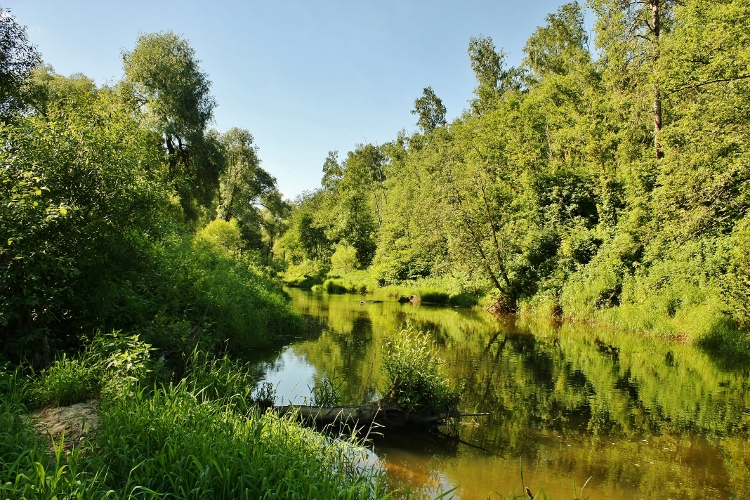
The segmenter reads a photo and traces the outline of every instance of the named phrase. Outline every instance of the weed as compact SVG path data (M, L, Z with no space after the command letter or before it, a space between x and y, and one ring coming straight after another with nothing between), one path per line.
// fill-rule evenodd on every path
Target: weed
M391 399L407 410L425 413L450 413L456 409L459 401L459 391L450 386L447 378L442 375L441 370L442 361L436 354L427 337L421 333L408 328L390 336L384 344L385 352L383 364L384 376L390 385L384 392Z

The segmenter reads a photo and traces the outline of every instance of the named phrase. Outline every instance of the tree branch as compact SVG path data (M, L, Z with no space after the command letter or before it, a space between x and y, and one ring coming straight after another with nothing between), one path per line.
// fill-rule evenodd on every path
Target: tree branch
M737 77L716 79L683 86L676 89L671 90L662 95L665 98L672 94L685 90L692 89L696 89L708 85L716 83L729 82L746 79L750 78L750 74L746 75L742 75Z

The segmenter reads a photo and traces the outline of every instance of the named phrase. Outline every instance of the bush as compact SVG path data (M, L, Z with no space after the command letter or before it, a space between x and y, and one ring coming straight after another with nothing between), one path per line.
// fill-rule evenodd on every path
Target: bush
M314 285L323 283L331 267L320 261L306 260L299 264L290 266L283 275L282 279L287 285L306 289L311 289Z
M346 294L350 290L339 281L332 279L328 279L323 283L322 288L326 293L335 294Z
M442 362L426 336L409 328L388 336L384 345L383 376L389 385L384 392L388 399L395 402L408 411L430 414L449 414L457 408L461 392L451 386L441 371Z
M228 222L222 219L215 219L196 234L196 239L200 241L206 241L227 252L232 256L238 256L242 253L243 247L242 234L236 219L232 219Z
M72 359L64 355L41 373L29 386L27 400L32 407L57 406L64 406L86 401L103 395L110 398L124 397L131 386L144 381L153 368L153 363L150 358L151 346L139 339L138 335L127 335L116 330L108 334L97 334L80 358Z
M341 243L336 245L336 249L331 258L332 269L331 270L332 273L344 273L342 274L350 273L357 269L359 265L356 255L356 249L350 245Z

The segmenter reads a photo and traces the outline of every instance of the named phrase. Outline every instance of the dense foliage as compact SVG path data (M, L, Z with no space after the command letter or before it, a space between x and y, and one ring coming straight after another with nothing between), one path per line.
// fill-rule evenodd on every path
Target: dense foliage
M425 277L448 277L469 290L489 290L501 311L539 311L573 318L604 318L626 328L670 336L683 335L733 349L747 334L750 269L747 255L750 172L747 112L750 106L750 42L745 27L750 19L750 8L744 0L701 2L591 0L588 4L595 16L594 40L589 40L584 8L576 2L561 6L527 41L521 66L506 68L504 55L488 37L471 38L468 53L478 83L470 108L450 124L444 124L444 106L429 86L414 103L420 132L409 135L403 132L389 144L361 144L340 163L335 152L326 159L322 186L299 199L277 249L289 264L288 278L303 284L307 271L342 275L342 249L355 248L357 261L346 266L367 270L368 278L382 286Z
M172 355L190 350L199 341L208 346L244 349L267 345L275 338L291 333L301 324L286 304L279 285L268 270L269 249L277 235L280 217L288 210L276 188L276 180L262 168L250 132L234 128L223 134L208 129L214 105L209 82L188 42L169 32L140 36L133 51L124 53L125 79L113 85L100 87L81 74L63 77L41 63L22 26L5 10L0 24L7 43L0 44L4 66L0 68L2 111L6 119L0 127L0 235L0 339L4 358L28 357L37 367L50 364L57 349L79 348L99 330L121 329L143 335L148 342Z

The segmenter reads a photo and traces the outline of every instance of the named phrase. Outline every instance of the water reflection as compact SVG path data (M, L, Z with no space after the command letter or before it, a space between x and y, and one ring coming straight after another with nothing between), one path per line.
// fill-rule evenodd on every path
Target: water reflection
M690 346L631 337L579 326L518 325L511 319L500 321L480 311L414 306L393 301L361 303L357 296L318 296L290 289L295 309L307 317L310 331L304 338L288 347L266 370L267 379L279 384L279 397L309 399L311 385L325 377L337 382L346 403L358 403L372 398L384 389L380 373L383 334L409 325L434 337L451 378L463 386L462 411L490 412L490 416L463 421L456 437L390 432L374 441L375 451L385 458L395 486L408 486L426 498L457 486L456 498L499 498L521 485L520 470L533 490L542 486L551 498L572 498L574 480L579 487L590 476L586 491L593 498L728 498L750 493L750 451L745 447L750 429L750 386L747 369L720 367L706 354Z

